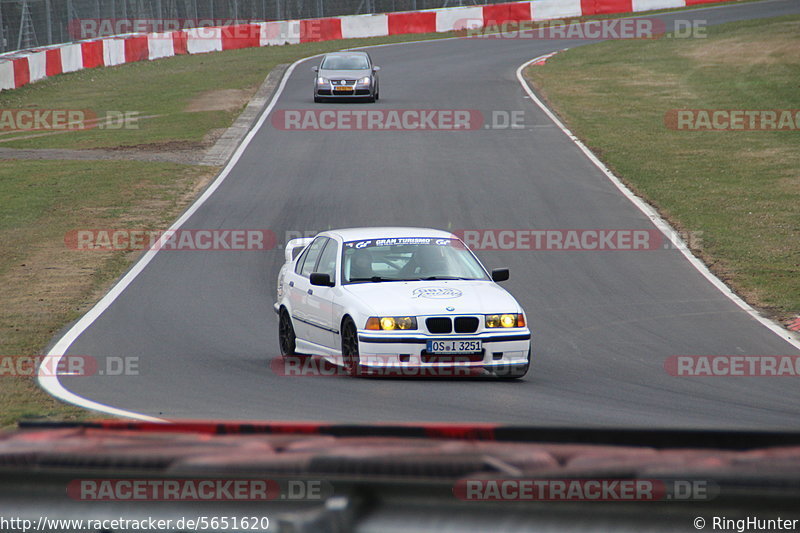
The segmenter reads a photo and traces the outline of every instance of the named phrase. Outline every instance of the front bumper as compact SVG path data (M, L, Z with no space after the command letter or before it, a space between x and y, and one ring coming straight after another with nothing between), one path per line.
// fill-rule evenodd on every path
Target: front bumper
M513 331L505 331L494 333L440 335L430 334L390 334L378 331L368 330L359 331L359 352L360 366L368 368L413 368L428 367L433 368L452 367L475 368L506 367L510 365L528 364L531 344L531 332L526 328L513 328ZM431 354L427 352L427 341L443 339L482 340L482 351L462 354Z
M314 92L315 96L327 98L344 98L367 97L372 95L372 89L368 86L361 86L353 87L352 90L346 91L334 91L331 86L320 86L316 85Z

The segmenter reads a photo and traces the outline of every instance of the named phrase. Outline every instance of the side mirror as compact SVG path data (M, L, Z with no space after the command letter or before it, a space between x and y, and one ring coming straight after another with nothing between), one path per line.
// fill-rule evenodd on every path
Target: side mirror
M319 71L319 67L317 66L313 66L312 69L313 72L317 72Z
M379 66L373 66L372 70L374 71L372 72L376 72L381 70L381 67Z
M310 281L311 285L315 286L319 286L332 287L336 284L330 279L330 275L326 273L312 273L310 276Z
M492 280L496 282L500 282L508 280L510 276L509 268L501 268L499 269L492 269L491 276Z

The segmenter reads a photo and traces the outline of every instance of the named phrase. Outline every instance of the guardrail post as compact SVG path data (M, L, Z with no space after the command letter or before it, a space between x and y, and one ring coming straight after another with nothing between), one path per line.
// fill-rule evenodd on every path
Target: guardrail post
M4 23L2 13L2 2L0 2L0 52L6 51L6 45L4 27Z
M53 43L52 15L51 8L51 4L50 0L45 0L46 21L47 37L47 45L52 45Z

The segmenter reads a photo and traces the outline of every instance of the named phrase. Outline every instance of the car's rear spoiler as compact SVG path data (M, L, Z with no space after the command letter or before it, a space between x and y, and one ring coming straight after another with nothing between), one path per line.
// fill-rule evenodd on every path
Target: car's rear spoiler
M313 241L313 237L311 238L303 238L293 239L288 242L285 247L284 251L285 255L285 261L288 262L294 259L294 253L295 249L300 248L304 248Z

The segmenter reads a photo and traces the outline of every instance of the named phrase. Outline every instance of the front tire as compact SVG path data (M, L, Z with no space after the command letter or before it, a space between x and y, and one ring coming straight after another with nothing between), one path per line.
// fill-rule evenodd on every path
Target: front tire
M357 374L360 366L360 360L358 342L358 333L355 324L351 318L347 317L343 322L341 332L341 342L343 361L344 367L348 374L352 376Z
M281 355L284 357L288 357L296 355L296 337L289 313L285 308L281 308L279 315L279 343Z

